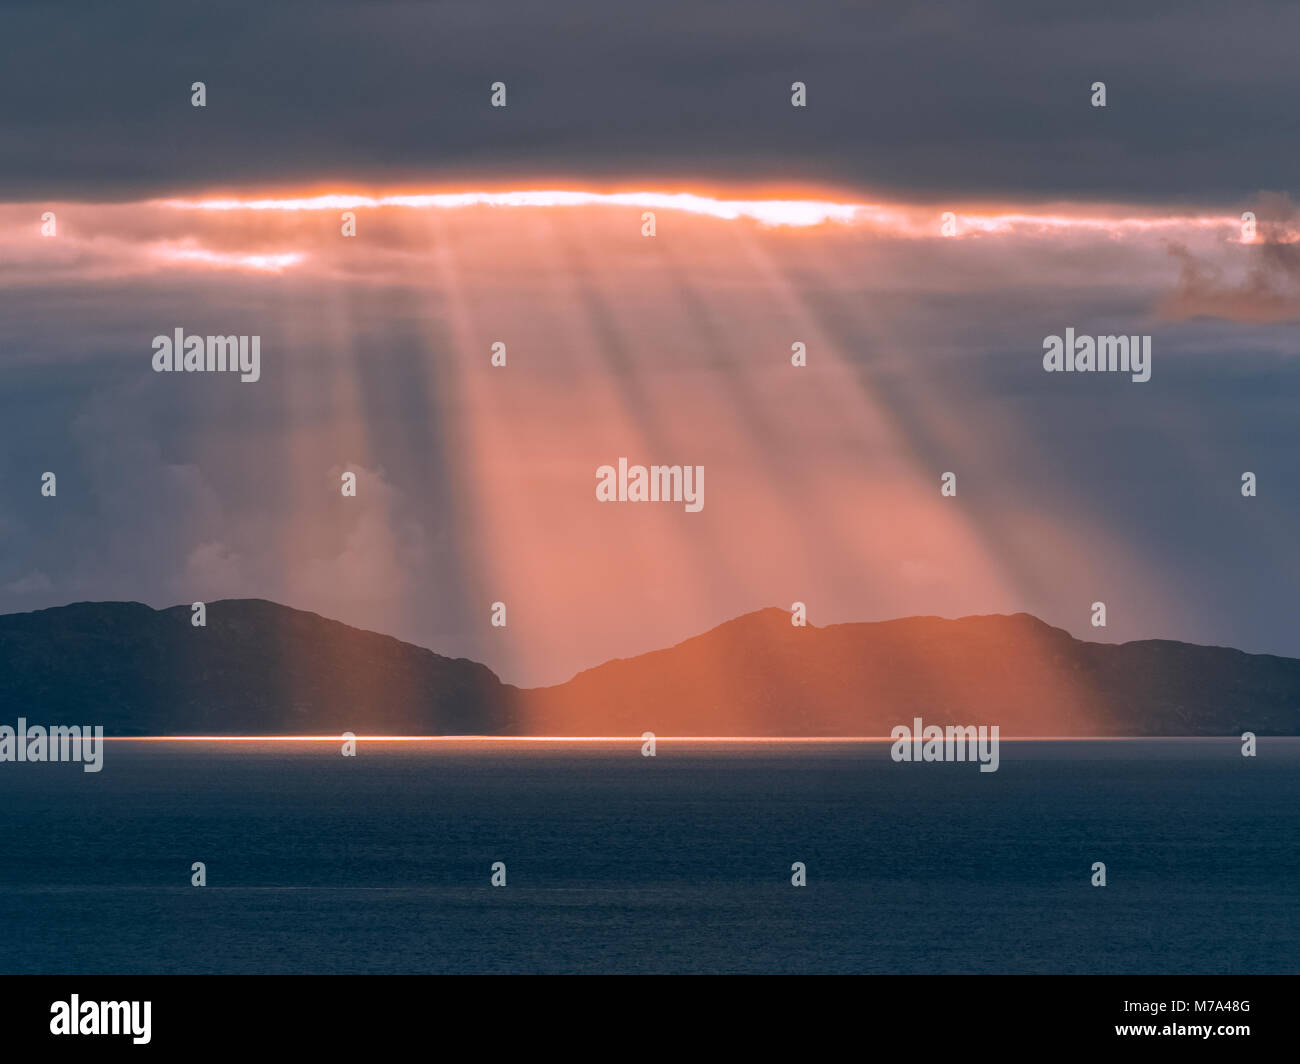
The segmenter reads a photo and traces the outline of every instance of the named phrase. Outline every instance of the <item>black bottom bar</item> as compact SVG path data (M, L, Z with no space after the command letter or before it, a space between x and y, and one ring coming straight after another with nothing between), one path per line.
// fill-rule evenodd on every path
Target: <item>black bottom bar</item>
M331 976L34 976L8 976L0 990L6 1050L171 1054L254 1049L326 1050L332 1053L384 1050L403 1055L402 1045L467 1049L489 1055L523 1046L535 1053L587 1046L605 1056L633 1045L677 1055L689 1044L691 1058L712 1044L733 1051L748 1047L818 1055L847 1037L860 1049L908 1046L921 1053L937 1049L1056 1050L1131 1045L1137 1052L1179 1052L1200 1047L1236 1054L1285 1046L1294 1033L1295 977L1225 976L894 976L830 977L613 977ZM76 1003L78 1034L52 1033L68 1028ZM88 1033L99 1024L111 1031L114 1023L128 1033Z

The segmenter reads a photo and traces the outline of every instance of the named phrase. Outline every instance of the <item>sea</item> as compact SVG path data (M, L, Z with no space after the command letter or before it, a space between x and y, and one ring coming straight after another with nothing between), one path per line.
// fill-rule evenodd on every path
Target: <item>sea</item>
M1243 757L1240 739L1001 741L999 770L982 774L973 763L896 763L887 741L759 742L658 741L654 757L642 756L642 741L361 741L354 757L342 757L341 742L107 741L102 772L86 773L79 764L0 763L0 973L1268 973L1300 971L1300 739L1259 738L1256 757Z

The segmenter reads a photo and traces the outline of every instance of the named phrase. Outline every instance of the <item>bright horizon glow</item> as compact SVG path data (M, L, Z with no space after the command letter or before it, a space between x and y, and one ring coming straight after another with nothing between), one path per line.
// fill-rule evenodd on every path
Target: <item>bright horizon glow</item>
M351 736L357 742L405 742L480 743L515 742L526 743L644 743L644 736L540 736L442 735L399 736L395 735ZM898 742L893 736L823 736L801 737L739 736L656 736L654 742L802 744ZM104 736L103 740L140 742L337 742L350 740L339 734L335 735L219 736ZM1118 736L1104 735L1082 736L999 736L999 741L1241 741L1235 736Z
M564 190L524 190L498 192L478 191L374 195L338 193L304 197L222 198L195 200L170 199L161 201L162 205L176 209L310 211L390 207L425 209L460 209L478 206L509 208L540 208L602 205L676 210L728 220L747 217L771 226L815 226L831 220L844 223L855 221L861 212L883 210L863 205L797 199L727 200L687 193L643 192L610 193Z
M171 209L214 211L271 211L288 212L386 208L453 210L479 206L499 208L568 208L586 206L613 206L678 211L728 220L746 218L770 227L806 228L831 223L874 226L904 236L938 236L943 207L849 202L809 198L726 198L683 192L644 191L607 193L577 190L532 190L378 194L330 193L302 196L218 197L194 199L169 198L152 202ZM955 236L1008 233L1024 230L1053 231L1077 229L1111 233L1216 228L1240 229L1240 219L1231 215L1164 215L1112 217L1102 208L1082 208L1078 214L1064 214L1058 210L1039 213L1013 208L991 210L973 207L953 210L956 223Z

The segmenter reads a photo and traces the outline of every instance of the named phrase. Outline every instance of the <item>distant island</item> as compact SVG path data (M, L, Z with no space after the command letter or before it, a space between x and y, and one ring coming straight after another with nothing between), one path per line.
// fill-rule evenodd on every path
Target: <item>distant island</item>
M553 687L523 689L504 683L482 663L445 657L400 640L263 600L228 600L207 604L207 628L193 629L188 605L159 610L137 603L83 603L0 617L0 701L9 715L101 724L109 736L334 734L409 735L639 735L647 730L663 736L887 736L895 725L920 717L937 724L999 724L1003 736L1175 736L1300 735L1300 660L1162 640L1107 644L1082 641L1027 614L975 616L953 620L922 616L882 622L793 627L788 612L774 608L752 612L669 648L602 664Z

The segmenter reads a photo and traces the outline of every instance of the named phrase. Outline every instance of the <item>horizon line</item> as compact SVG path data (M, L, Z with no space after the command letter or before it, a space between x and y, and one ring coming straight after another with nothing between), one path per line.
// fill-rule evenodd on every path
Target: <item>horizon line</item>
M615 742L642 743L648 741L645 736L551 736L547 735L503 736L473 734L459 735L359 735L348 737L340 733L333 735L244 735L102 736L103 740L139 742L331 742L347 741L368 742L507 742L610 743ZM902 741L891 736L668 736L654 735L654 742L747 743L869 743ZM1134 736L1092 735L1079 736L1037 735L998 736L1000 741L1161 741L1229 740L1240 743L1240 735L1222 735ZM1258 736L1272 738L1300 738L1296 736Z

